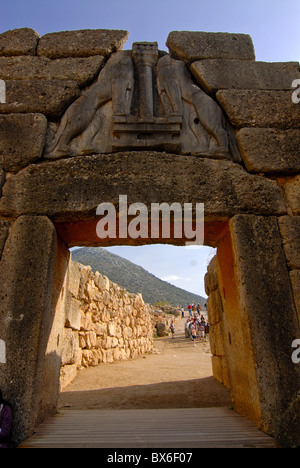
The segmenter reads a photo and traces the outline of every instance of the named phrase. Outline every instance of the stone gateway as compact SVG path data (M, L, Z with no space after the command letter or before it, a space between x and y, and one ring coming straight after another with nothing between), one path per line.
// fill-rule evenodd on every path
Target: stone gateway
M99 218L95 212L101 203L111 203L117 209L119 195L126 195L129 205L142 202L150 212L151 204L203 203L205 208L204 243L217 248L217 254L208 269L206 284L211 331L210 335L214 376L230 389L235 410L256 423L259 428L277 439L283 447L300 446L300 365L292 359L294 342L300 339L300 157L300 106L292 97L295 90L292 84L300 79L299 63L256 63L252 41L249 35L179 31L171 32L167 40L168 52L159 50L156 43L135 42L130 50L122 50L129 34L125 31L94 30L57 32L41 37L28 27L0 34L0 81L2 88L0 107L0 388L14 406L14 442L19 443L32 434L35 426L56 411L62 358L66 361L65 336L70 336L70 350L76 336L84 345L84 362L95 358L93 342L105 341L110 352L119 339L124 339L124 324L120 322L116 330L110 329L109 341L101 335L111 322L104 320L97 329L78 330L79 325L72 322L69 291L70 281L70 247L151 244L153 239L98 239L96 229ZM146 349L146 318L141 318L138 347ZM186 241L171 236L168 243L183 246ZM72 304L78 305L79 299L74 295Z

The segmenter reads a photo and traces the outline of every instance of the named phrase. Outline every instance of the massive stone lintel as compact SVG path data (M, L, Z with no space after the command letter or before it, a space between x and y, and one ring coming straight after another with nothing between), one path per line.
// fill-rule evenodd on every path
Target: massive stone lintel
M250 175L239 165L229 161L221 161L149 151L133 151L102 155L85 156L50 162L46 164L32 165L7 180L0 203L0 213L5 216L18 216L23 213L45 214L58 221L77 221L95 218L97 206L108 199L117 205L121 194L128 194L128 203L143 201L148 206L156 202L205 203L205 216L212 220L225 220L239 213L252 213L264 215L282 215L287 213L281 188L276 182L254 175Z

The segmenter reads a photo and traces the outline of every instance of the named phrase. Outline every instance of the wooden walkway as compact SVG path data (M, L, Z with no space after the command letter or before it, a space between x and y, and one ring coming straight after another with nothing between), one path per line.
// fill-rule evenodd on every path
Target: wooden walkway
M233 411L226 408L200 408L194 409L133 410L65 410L36 428L35 434L25 442L21 444L19 448L171 448L278 448L276 442L271 438L257 429L253 423L243 418Z

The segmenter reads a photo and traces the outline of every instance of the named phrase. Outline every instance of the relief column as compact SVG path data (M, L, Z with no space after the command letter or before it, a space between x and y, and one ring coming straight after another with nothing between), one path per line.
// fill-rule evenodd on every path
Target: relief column
M153 81L154 69L158 59L158 46L156 42L152 43L134 43L132 53L133 59L138 69L139 85L139 116L142 118L149 117L153 117L154 112L153 101Z

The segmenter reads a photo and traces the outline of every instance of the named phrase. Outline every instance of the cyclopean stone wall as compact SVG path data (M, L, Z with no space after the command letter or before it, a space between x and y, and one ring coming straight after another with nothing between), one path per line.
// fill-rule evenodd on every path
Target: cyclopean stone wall
M292 83L300 78L299 63L257 63L251 37L240 34L189 32L171 32L167 40L169 55L157 49L157 45L140 43L118 55L128 37L125 31L77 31L48 34L41 38L32 30L25 28L0 34L0 151L2 162L0 172L0 254L0 385L6 398L12 401L15 415L14 438L17 442L31 434L36 423L55 411L58 391L61 351L59 309L65 307L66 276L70 246L155 243L162 239L117 239L100 241L96 234L96 207L103 202L111 202L117 207L120 194L127 194L129 203L140 202L150 208L151 203L205 203L205 244L218 247L217 260L218 282L208 288L212 312L215 374L231 389L235 409L287 446L300 445L299 397L300 366L291 360L293 340L300 338L299 322L300 148L300 105L292 101ZM184 246L185 239L171 239L165 242Z
M111 363L117 360L123 360L134 359L153 350L153 341L154 329L156 322L153 313L154 307L144 303L142 296L130 293L97 272L93 273L91 267L87 267L71 261L69 268L69 278L68 297L65 310L65 322L62 352L62 363L60 384L62 389L73 380L78 370L83 367L97 366L101 363ZM160 316L160 320L164 320L168 323L169 318Z

